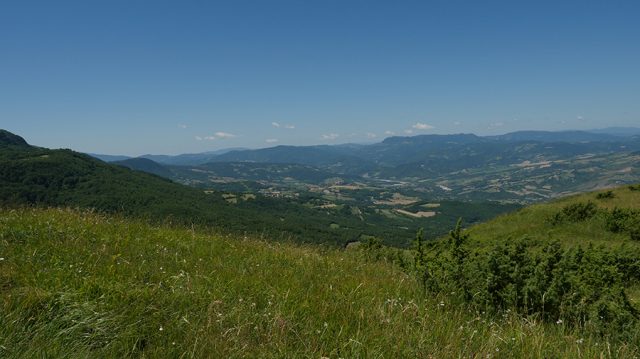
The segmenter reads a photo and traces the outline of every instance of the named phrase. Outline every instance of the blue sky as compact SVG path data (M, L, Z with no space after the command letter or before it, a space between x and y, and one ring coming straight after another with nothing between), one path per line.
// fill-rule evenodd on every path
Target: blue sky
M21 135L35 145L111 154L175 153L196 152L229 147L264 147L279 144L309 144L377 141L392 134L459 133L495 134L524 129L577 129L640 125L640 1L425 1L282 1L274 0L252 1L57 1L35 2L26 0L0 3L0 127Z

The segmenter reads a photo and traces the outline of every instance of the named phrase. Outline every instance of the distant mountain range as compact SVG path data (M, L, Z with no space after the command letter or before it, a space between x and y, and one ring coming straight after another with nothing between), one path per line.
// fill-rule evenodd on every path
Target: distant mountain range
M113 162L122 161L134 158L143 158L151 160L158 163L172 165L195 165L209 162L217 156L233 151L239 151L246 150L246 148L237 147L239 148L231 148L205 152L175 155L160 155L146 154L141 156L135 157L120 155L114 155L89 153L87 154L106 162Z
M589 130L588 132L599 134L606 134L625 137L631 136L635 136L640 135L640 128L632 127L608 127L608 128Z
M484 200L510 200L525 203L575 192L639 181L638 164L640 149L640 128L611 128L591 131L521 131L495 136L479 136L471 134L400 136L386 138L382 142L365 145L356 144L301 146L279 146L254 150L238 149L174 156L151 156L114 162L121 165L165 177L185 184L200 185L238 180L257 182L249 187L254 189L272 186L288 186L293 182L317 185L334 178L350 182L395 181L399 185L446 198Z
M637 131L630 131L625 133L621 130L615 134L606 130L595 130L601 132L583 131L560 131L556 132L546 131L521 131L495 136L488 136L488 138L504 141L529 141L552 142L568 142L572 143L579 142L596 142L619 141L623 138L630 137L636 134Z
M171 177L172 173L167 167L160 164L150 159L142 157L136 158L131 158L110 162L113 164L122 166L131 169L149 173L157 175L163 177Z
M491 147L503 147L505 143L529 142L573 144L575 149L589 147L579 145L601 143L599 147L613 149L612 144L636 143L640 134L640 128L611 127L609 128L584 131L520 131L494 136L480 136L469 134L402 136L385 138L382 142L366 145L351 144L337 145L291 146L278 146L253 150L242 148L234 148L198 153L175 155L154 155L150 154L139 156L164 165L195 166L213 162L291 163L330 168L338 173L364 173L379 166L394 166L414 162L420 162L463 147L473 151L480 146ZM106 162L124 161L132 157L98 154L89 154Z

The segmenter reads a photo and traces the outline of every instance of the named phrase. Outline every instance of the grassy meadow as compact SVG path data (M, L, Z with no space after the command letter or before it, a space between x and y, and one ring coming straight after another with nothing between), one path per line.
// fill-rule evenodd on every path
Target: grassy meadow
M267 357L347 358L540 357L617 357L634 358L640 355L637 343L609 341L602 337L586 335L561 323L545 323L506 312L496 317L449 303L446 296L426 295L414 279L386 262L367 260L361 251L350 251L199 233L192 230L150 226L144 222L67 209L7 209L0 212L0 357L17 358L50 357L83 358L164 357L175 358Z

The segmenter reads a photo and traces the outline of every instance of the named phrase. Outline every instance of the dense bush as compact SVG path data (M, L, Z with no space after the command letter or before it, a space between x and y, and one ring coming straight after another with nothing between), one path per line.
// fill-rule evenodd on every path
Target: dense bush
M628 233L632 240L640 240L640 211L632 209L624 209L616 208L606 214L606 221L605 223L607 230L616 233Z
M638 326L638 312L629 301L624 289L630 280L637 280L640 260L638 256L609 251L596 247L564 249L559 243L554 242L539 248L524 240L498 244L488 249L472 249L467 243L470 239L459 225L451 232L447 243L439 248L431 249L417 241L414 250L415 263L414 270L428 292L435 294L446 294L454 302L470 305L480 311L497 313L508 311L514 311L526 316L533 316L548 322L557 322L589 329L606 336L624 336Z
M550 218L550 222L555 225L560 223L567 222L578 222L585 221L591 218L597 214L598 210L597 206L593 202L589 201L585 203L581 202L575 203L566 206L560 211Z

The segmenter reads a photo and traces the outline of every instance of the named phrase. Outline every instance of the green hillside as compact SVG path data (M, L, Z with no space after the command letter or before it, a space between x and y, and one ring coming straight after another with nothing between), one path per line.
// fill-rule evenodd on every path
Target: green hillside
M330 250L232 237L208 235L190 230L151 226L142 222L62 209L0 210L0 356L12 358L53 357L163 357L310 357L380 357L387 358L410 357L577 357L637 357L640 353L636 344L612 339L580 331L562 323L548 323L508 312L498 315L485 314L456 304L446 296L424 293L417 281L391 264L371 259L367 252Z
M427 241L418 233L408 260L398 251L371 242L366 245L375 256L396 263L417 278L426 293L443 296L452 302L477 311L497 314L518 313L521 317L580 328L585 333L596 333L605 338L616 338L637 347L640 343L640 185L630 185L614 189L583 194L548 203L531 206L463 231L459 225L447 237L434 241Z
M640 240L631 240L629 231L613 231L608 229L607 222L611 220L610 215L616 208L640 212L640 185L628 185L609 190L604 190L576 195L547 203L532 205L509 214L500 216L485 223L477 225L470 229L471 236L478 242L484 244L491 243L506 242L524 238L529 241L545 243L556 240L567 246L585 245L589 243L611 247L630 246L629 250L640 251ZM567 220L554 223L553 217L567 208L578 205L587 205L593 203L594 209L593 215L582 220Z
M131 169L153 174L162 177L169 178L172 174L170 170L163 166L151 160L144 158L131 158L123 160L115 161L110 162L110 163L122 166Z

